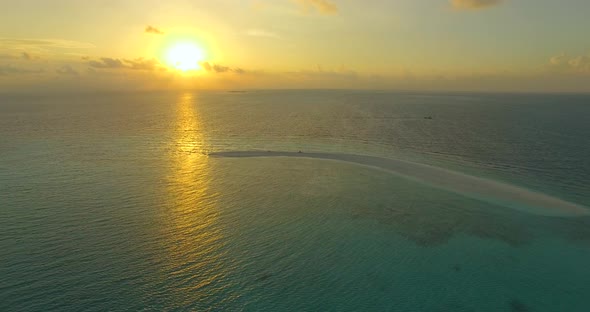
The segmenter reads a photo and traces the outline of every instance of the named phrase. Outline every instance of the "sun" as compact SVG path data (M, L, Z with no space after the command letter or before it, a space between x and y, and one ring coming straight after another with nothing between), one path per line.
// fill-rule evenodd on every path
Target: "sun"
M196 44L192 42L179 42L172 45L166 52L165 59L167 64L172 67L182 71L187 71L200 69L199 63L204 60L204 54L202 49Z

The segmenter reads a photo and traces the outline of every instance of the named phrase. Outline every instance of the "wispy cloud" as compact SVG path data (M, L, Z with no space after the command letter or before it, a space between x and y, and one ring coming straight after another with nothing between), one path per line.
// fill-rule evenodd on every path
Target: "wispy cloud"
M113 69L124 68L125 66L122 60L113 58L102 58L99 60L92 60L88 62L88 66L89 65L94 68L105 69Z
M280 37L277 33L270 31L262 29L250 29L246 31L246 35L256 37L264 37L271 38L280 39Z
M349 68L343 65L335 68L325 68L318 64L314 69L310 70L304 70L289 72L287 74L294 77L303 77L313 79L355 79L359 77L359 75L356 71Z
M0 75L21 74L38 74L43 72L43 70L39 69L28 69L14 66L10 65L0 65Z
M145 33L156 34L156 35L160 35L164 34L164 32L157 28L150 25L147 25L145 29Z
M237 67L232 68L232 67L206 62L201 62L200 64L202 68L209 72L220 73L232 73L242 74L246 72L244 69Z
M27 61L31 61L40 60L41 58L42 57L37 54L33 54L28 52L22 52L20 55L20 59Z
M139 58L131 60L130 59L126 59L110 58L104 57L97 60L88 60L87 64L91 67L97 69L119 69L140 70L147 71L164 70L164 67L155 59L147 59Z
M79 75L79 73L69 65L64 65L56 70L56 74L57 73L61 75L66 75L75 76Z
M501 4L504 0L450 0L452 6L456 9L467 10L482 9L487 8Z
M338 7L332 2L328 0L293 0L300 5L305 12L309 12L314 10L322 14L332 15L338 13Z
M549 59L549 64L551 68L559 70L572 72L579 73L590 73L590 55L569 56L564 53L554 56Z
M136 70L152 71L157 70L163 70L164 68L160 63L159 61L155 59L151 59L137 58L138 59L130 60L124 60L124 61L128 66L129 69Z
M566 53L561 53L561 54L554 56L550 58L549 63L556 66L566 62L568 57L564 54Z
M581 70L585 72L590 72L590 56L576 56L578 57L571 58L568 62L568 64L574 68Z
M23 49L29 47L57 48L64 49L87 49L96 47L93 44L82 42L58 39L24 39L4 38L0 38L0 46L11 48L18 48Z

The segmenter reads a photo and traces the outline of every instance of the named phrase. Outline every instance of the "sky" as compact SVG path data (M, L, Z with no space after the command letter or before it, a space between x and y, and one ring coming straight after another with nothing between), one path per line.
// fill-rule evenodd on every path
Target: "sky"
M91 1L69 0L0 0L0 92L69 92L107 90L241 89L343 88L433 91L538 92L590 92L590 40L587 35L590 24L590 0L219 0L99 0Z

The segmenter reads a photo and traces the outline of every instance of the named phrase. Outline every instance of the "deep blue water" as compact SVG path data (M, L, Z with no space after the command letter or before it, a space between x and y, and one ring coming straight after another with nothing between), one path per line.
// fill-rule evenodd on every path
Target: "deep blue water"
M260 150L344 153L404 159L523 187L590 208L590 95L426 94L358 91L254 91L243 93L211 92L180 92L34 96L0 96L0 311L97 311L114 310L275 311L589 311L590 305L590 219L539 216L478 200L370 168L314 159L284 158L214 158L207 155L217 151Z

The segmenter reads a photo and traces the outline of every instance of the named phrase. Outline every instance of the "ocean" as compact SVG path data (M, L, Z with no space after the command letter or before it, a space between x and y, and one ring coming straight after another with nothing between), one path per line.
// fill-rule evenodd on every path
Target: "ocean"
M242 92L207 91L143 92L54 95L0 95L0 311L520 311L590 311L590 95L553 94L414 93L408 92L324 90L262 90ZM569 206L576 214L565 213Z

